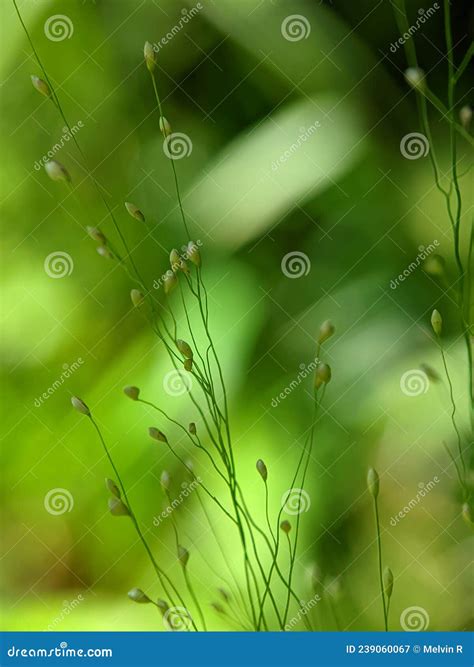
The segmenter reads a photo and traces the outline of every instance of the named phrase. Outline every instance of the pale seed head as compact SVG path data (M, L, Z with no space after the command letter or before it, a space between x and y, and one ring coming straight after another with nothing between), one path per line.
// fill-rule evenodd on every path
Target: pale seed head
M113 254L109 248L105 245L98 245L96 249L98 254L103 257L107 259L113 259Z
M87 405L79 398L75 396L72 396L71 399L72 406L79 412L82 414L89 416L91 415L90 411Z
M325 320L321 325L318 338L318 344L321 345L332 336L335 332L335 328L330 320Z
M188 258L192 263L198 267L202 266L201 265L201 257L198 245L194 241L190 241L187 245L187 249L186 253Z
M146 63L147 69L151 72L153 72L156 66L156 54L151 43L147 41L144 46L144 58Z
M136 289L132 289L130 293L130 297L133 305L137 307L141 306L143 303L145 298L143 294L140 290Z
M175 274L172 272L166 274L163 280L163 285L165 294L169 294L177 285L178 281Z
M464 503L462 507L462 516L466 524L471 527L474 523L474 517L470 506L468 503Z
M172 129L170 124L167 119L163 116L160 116L159 122L159 126L162 133L165 138L169 136L172 132Z
M107 478L106 477L105 482L106 487L111 494L117 498L121 498L121 494L120 490L116 484L112 479Z
M189 554L188 550L184 547L180 545L178 547L178 559L180 562L183 568L185 568L188 562L189 558Z
M319 389L322 385L330 382L332 376L331 369L329 365L325 363L320 363L317 367L315 374L315 378L314 383L315 389Z
M415 89L423 90L425 86L425 75L424 71L420 68L416 67L409 67L405 72L405 79L410 86Z
M390 568L386 567L383 573L383 582L384 592L387 598L390 598L392 594L393 588L394 579L393 574Z
M431 324L434 332L438 337L441 335L442 331L442 319L441 315L438 310L434 309L431 316Z
M375 469L371 467L368 471L367 478L367 484L369 492L375 500L377 499L379 492L379 478L378 474Z
M145 222L145 217L141 210L135 205L134 204L129 202L125 202L125 207L130 216L137 220L142 221L140 222Z
M170 487L171 481L171 479L169 473L165 470L163 470L160 477L160 483L163 489L163 490L168 491Z
M46 172L50 178L54 181L58 181L71 182L71 178L69 173L65 167L62 164L55 160L51 160L46 162L44 166Z
M128 593L128 597L133 601L137 603L151 603L152 601L151 600L141 589L137 588L132 588Z
M468 130L470 126L472 118L472 109L470 105L466 105L461 108L459 112L459 116L460 122L464 129Z
M108 505L110 513L114 516L130 516L130 512L128 508L119 498L115 497L111 497L108 501Z
M36 90L46 97L51 97L51 91L49 86L47 82L35 75L31 75L31 80L33 85Z

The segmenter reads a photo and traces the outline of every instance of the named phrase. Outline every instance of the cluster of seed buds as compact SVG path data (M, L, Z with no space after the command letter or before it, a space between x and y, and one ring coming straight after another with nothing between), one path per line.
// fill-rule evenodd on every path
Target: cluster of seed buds
M105 258L112 259L114 256L107 244L107 239L105 235L96 227L91 226L87 226L86 229L87 232L90 237L99 244L96 249L97 249L98 254Z
M179 351L185 359L183 363L184 369L189 372L193 371L192 370L193 364L193 353L192 349L189 344L185 341L181 339L176 339L176 345Z
M130 511L121 498L121 494L120 490L114 481L108 478L106 478L105 482L107 490L110 492L111 496L108 501L108 505L110 513L114 516L131 516Z

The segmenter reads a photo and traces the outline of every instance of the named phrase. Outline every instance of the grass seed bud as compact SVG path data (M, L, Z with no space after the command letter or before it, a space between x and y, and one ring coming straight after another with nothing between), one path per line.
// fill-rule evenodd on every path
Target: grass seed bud
M148 430L149 435L151 438L161 442L168 443L167 436L166 438L165 434L158 429L154 427L150 427Z
M132 588L128 593L128 597L133 601L137 603L151 603L152 601L151 600L141 589L137 588Z
M166 295L170 293L177 285L178 281L174 273L172 272L171 272L166 274L163 280L163 283L164 291Z
M442 330L442 319L441 315L438 310L434 309L431 316L431 324L434 332L438 338L441 334Z
M289 521L287 520L283 520L280 524L280 528L284 533L289 534L291 530L291 525Z
M393 574L390 568L386 567L383 573L383 584L384 592L387 598L390 598L392 594L393 588L394 579Z
M165 470L163 470L160 477L160 483L163 489L163 490L168 491L170 487L171 479L169 473Z
M378 474L374 468L369 468L367 476L367 486L370 493L374 499L377 499L379 492L379 478Z
M87 225L86 230L88 234L93 240L103 244L106 244L107 240L105 236L97 227L88 226Z
M329 383L331 379L332 375L330 366L326 363L322 363L318 365L315 374L315 382L314 380L315 389L317 389L323 385Z
M156 54L153 47L151 43L147 41L144 46L144 57L147 68L151 74L153 72L156 66Z
M162 133L165 138L166 138L172 133L172 129L170 124L167 119L163 116L160 116L159 122L159 126Z
M130 516L130 512L128 508L118 497L113 497L108 499L108 505L110 513L114 516Z
M33 85L36 90L46 97L51 97L51 91L49 85L42 79L35 75L31 75L31 80Z
M53 181L60 181L71 182L71 178L69 173L65 167L62 164L55 160L51 160L45 163L44 167L47 174Z
M116 484L112 479L107 478L106 477L105 482L106 487L111 494L117 498L121 498L121 494L120 490Z
M184 547L180 545L178 547L178 559L184 569L187 565L189 558L189 554L188 550Z
M263 461L264 460L258 459L256 463L256 468L265 483L267 480L268 474L267 467Z
M469 105L465 105L460 109L459 114L459 119L462 126L465 130L468 130L472 119L472 109Z
M136 289L132 289L130 293L130 297L133 305L137 307L141 306L143 303L145 298L143 294L140 290Z
M321 325L319 333L318 341L317 341L319 345L323 344L327 340L335 333L335 328L330 320L325 320Z
M125 386L123 389L124 394L131 399L135 401L137 401L139 397L140 390L138 387L134 386Z
M191 241L187 244L187 249L186 253L187 257L192 263L198 267L202 266L201 265L201 257L200 252L198 246L195 242Z
M176 340L176 345L181 354L188 359L192 359L193 357L193 352L190 346L186 341L179 339Z
M141 210L136 206L132 203L128 202L125 202L125 207L130 216L142 222L145 222L145 217Z
M425 74L423 70L419 68L415 67L409 67L405 72L405 79L408 84L413 88L417 90L423 90L425 86Z
M90 411L87 405L79 398L75 396L72 396L71 399L72 406L80 413L85 415L90 416Z

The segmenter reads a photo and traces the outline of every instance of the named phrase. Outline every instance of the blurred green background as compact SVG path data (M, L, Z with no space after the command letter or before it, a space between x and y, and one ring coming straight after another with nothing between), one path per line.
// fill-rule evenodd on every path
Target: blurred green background
M422 606L430 616L430 629L451 630L472 628L472 538L460 517L457 482L442 443L454 446L446 383L431 383L426 393L409 397L399 389L402 375L426 362L443 373L428 321L434 306L443 312L448 362L453 376L462 432L467 433L466 363L453 297L445 286L455 281L450 229L442 198L436 190L428 159L406 160L399 150L402 137L419 129L415 101L402 76L406 65L403 50L389 51L399 36L389 2L202 0L201 8L158 52L158 81L166 115L174 129L192 139L192 154L176 163L194 236L201 240L205 280L210 293L212 327L227 379L239 474L255 515L263 519L263 487L254 469L258 457L268 466L271 512L277 513L311 419L311 378L273 408L272 401L313 358L319 323L331 318L337 331L322 355L334 369L317 430L316 446L306 486L312 506L303 516L296 586L310 597L308 570L317 561L326 584L338 580L337 615L342 629L381 629L372 508L365 486L366 467L373 464L382 476L380 505L385 559L395 574L391 627L400 630L400 614L409 606ZM130 280L117 266L97 254L84 226L98 224L117 243L113 228L71 141L54 156L71 172L75 194L34 166L61 138L64 124L51 103L32 89L30 74L41 75L11 2L4 0L2 10L2 97L3 160L1 168L3 237L2 364L2 624L4 629L164 629L155 609L129 601L125 593L136 585L157 596L153 573L128 521L109 515L103 480L111 471L88 422L70 408L70 395L78 394L93 408L124 477L140 520L160 561L177 578L171 522L153 527L153 519L166 505L158 480L164 467L172 472L174 492L178 494L183 475L172 456L148 439L147 427L158 423L152 410L127 400L120 388L131 383L186 424L196 417L185 398L168 397L161 386L170 363L146 323L129 305ZM196 5L175 0L19 1L20 10L71 123L83 125L76 135L149 285L166 271L168 251L186 242L175 202L172 175L163 152L153 91L142 57L144 41L159 42ZM215 629L229 628L209 606L228 573L193 495L175 513L190 550L193 581ZM439 97L447 96L442 10L422 26L415 37L422 66ZM440 279L419 268L394 290L389 284L435 239L446 262L446 276ZM467 49L473 17L468 1L452 7L457 62ZM53 280L44 270L45 257L58 250L69 254L74 266L70 276ZM74 500L72 510L55 517L44 509L45 494L53 488L67 489ZM305 16L312 30L305 40L289 41L281 35L282 20L293 14ZM70 38L55 42L45 36L44 23L53 14L66 14L74 26ZM293 250L304 253L311 263L307 275L292 280L281 271L282 258ZM443 174L449 169L446 124L433 113L433 133ZM395 527L389 521L436 475L441 482ZM230 560L239 563L238 545L229 527L215 514L214 521ZM36 400L79 358L79 368L37 408ZM153 228L151 233L125 213L125 200L139 205ZM285 161L277 163L305 128L318 123L317 131ZM462 179L466 228L472 214L472 179L469 172ZM473 84L466 75L459 87L458 106L468 103ZM463 173L473 159L462 140L458 150ZM422 3L408 2L410 17L415 21ZM327 630L336 628L321 602ZM196 460L196 470L207 476L204 461ZM71 614L62 611L82 595Z

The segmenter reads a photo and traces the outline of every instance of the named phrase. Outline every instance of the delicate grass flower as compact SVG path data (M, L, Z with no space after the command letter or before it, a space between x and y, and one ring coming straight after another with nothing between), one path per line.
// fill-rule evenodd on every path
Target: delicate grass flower
M156 54L153 47L151 43L147 41L144 46L144 57L147 68L151 74L155 70L156 64Z
M332 375L331 369L329 365L325 363L318 364L315 374L315 378L314 383L315 389L319 389L321 386L329 383L331 379Z
M184 547L180 545L178 547L178 559L184 569L186 567L189 560L189 554L188 550Z
M378 473L375 469L371 467L368 471L367 478L367 486L370 493L374 499L377 499L379 492L379 487L380 485Z
M69 173L65 167L59 162L55 160L51 160L45 163L44 167L47 174L53 181L58 181L71 182L71 177Z
M133 305L137 307L141 306L144 302L145 298L143 294L140 290L136 289L132 289L130 293L130 297Z
M107 242L107 240L105 236L97 227L88 226L87 225L86 230L88 234L93 240L103 244L105 245Z
M38 92L46 97L51 97L51 90L47 82L35 75L31 75L31 80L34 87Z
M130 216L137 220L141 222L145 222L145 217L141 210L135 205L133 203L129 202L125 202L125 207Z
M187 245L187 249L186 254L188 259L197 267L201 267L201 257L198 245L194 241L190 241Z
M148 431L149 435L151 438L161 442L168 443L168 440L165 434L155 427L149 427Z
M330 320L325 320L321 325L317 342L320 345L327 341L335 332L335 328L333 324Z
M171 481L170 475L169 475L168 471L164 470L163 470L160 477L160 483L163 489L163 490L168 491L170 487Z
M410 67L404 72L405 79L409 85L413 88L417 90L423 90L426 84L425 81L425 75L424 71L420 68L416 67Z
M128 597L133 601L137 603L152 603L152 600L139 588L132 588L128 593Z
M467 502L463 504L462 509L462 516L466 524L471 527L474 523L474 518L473 513L469 504Z
M193 359L191 358L189 359L185 359L183 365L184 369L189 372L192 372L193 368Z
M162 133L165 138L172 134L172 129L170 124L167 119L163 116L160 116L159 122L159 126Z
M267 481L268 473L267 468L265 464L262 459L258 459L256 463L256 468L265 483Z
M112 479L106 478L105 480L105 484L107 489L111 494L117 498L121 499L121 494L120 490L117 485Z
M196 435L197 431L195 422L191 422L188 427L189 434Z
M436 336L440 337L442 332L442 319L441 315L438 310L434 309L431 316L431 323L433 330L436 335Z
M139 397L140 391L139 387L133 386L125 386L123 389L123 393L132 400L137 401Z
M288 535L290 533L291 529L291 523L287 520L283 520L280 524L280 528L284 533Z
M169 294L177 285L178 281L174 273L172 272L166 274L163 280L163 285L165 294Z
M113 497L108 499L108 505L110 513L114 516L131 516L130 512L128 508L118 497Z
M105 245L98 245L96 249L98 254L103 257L107 259L112 259L115 257L114 256L110 249Z
M470 126L472 118L472 109L470 105L464 105L459 112L459 119L462 126L465 130L468 130Z
M193 352L189 344L185 341L181 339L177 339L176 341L176 345L179 351L184 357L188 359L192 359L193 357Z
M386 567L383 574L383 579L384 593L389 600L392 595L394 580L393 574L390 568Z
M73 406L75 410L76 410L82 414L89 416L91 415L90 411L87 405L79 398L75 396L72 396L71 399L72 406Z

